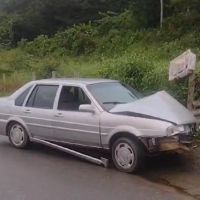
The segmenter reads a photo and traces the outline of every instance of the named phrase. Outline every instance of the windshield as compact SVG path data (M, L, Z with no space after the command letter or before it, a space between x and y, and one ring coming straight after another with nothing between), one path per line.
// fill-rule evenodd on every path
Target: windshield
M124 104L136 101L137 99L141 97L139 93L137 91L130 87L127 87L118 82L109 82L105 83L100 83L89 85L88 88L97 101L100 103L103 108L109 111L110 110L115 106L118 104Z

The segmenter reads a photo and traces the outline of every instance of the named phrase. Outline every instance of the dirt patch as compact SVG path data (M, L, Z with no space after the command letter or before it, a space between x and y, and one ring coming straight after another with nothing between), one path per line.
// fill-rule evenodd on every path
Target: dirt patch
M150 158L148 158L146 164L145 169L140 175L149 180L155 182L173 187L180 192L188 195L191 196L196 199L200 199L200 146L193 151L188 153L182 154L167 154L156 157Z

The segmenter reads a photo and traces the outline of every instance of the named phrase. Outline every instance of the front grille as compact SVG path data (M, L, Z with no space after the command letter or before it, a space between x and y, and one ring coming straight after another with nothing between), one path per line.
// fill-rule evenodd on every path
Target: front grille
M181 143L191 143L193 141L193 137L192 134L188 135L184 134L180 134L179 137L180 144Z
M196 124L189 124L185 126L187 127L185 132L180 134L179 135L179 142L184 144L188 144L193 142L193 139L196 132Z

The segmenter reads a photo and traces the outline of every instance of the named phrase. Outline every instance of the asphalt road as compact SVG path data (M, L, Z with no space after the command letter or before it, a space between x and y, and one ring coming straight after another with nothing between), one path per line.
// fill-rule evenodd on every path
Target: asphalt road
M18 150L9 145L7 137L0 137L0 200L80 200L151 200L189 200L194 198L172 187L150 181L143 176L126 174L118 172L112 167L108 169L80 160L61 152L39 145L35 144L28 150Z

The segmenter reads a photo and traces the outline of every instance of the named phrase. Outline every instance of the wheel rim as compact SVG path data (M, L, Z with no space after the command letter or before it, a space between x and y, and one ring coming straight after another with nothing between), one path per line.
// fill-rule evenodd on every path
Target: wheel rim
M19 146L23 144L24 140L24 129L19 125L13 125L10 131L10 137L14 145Z
M118 144L115 150L115 158L118 165L124 169L128 169L133 165L135 158L135 156L133 150L130 145L129 145L126 143L122 143Z

